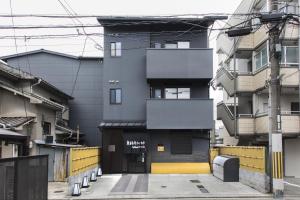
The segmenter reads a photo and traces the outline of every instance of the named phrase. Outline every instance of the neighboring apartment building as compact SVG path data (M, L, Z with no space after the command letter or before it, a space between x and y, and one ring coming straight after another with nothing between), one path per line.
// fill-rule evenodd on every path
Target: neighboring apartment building
M232 26L248 19L246 26L252 25L254 30L250 35L233 38L229 38L224 32L220 33L217 39L217 51L219 58L219 69L213 84L223 88L223 102L220 102L217 107L217 118L222 121L225 127L224 131L222 135L228 143L224 143L224 145L268 145L268 134L269 130L268 121L268 101L269 97L268 88L268 82L270 78L270 59L268 35L267 31L268 29L265 25L257 26L260 22L259 19L249 19L250 16L234 16L227 22ZM281 89L281 117L283 137L285 175L300 177L299 169L300 167L300 133L299 88L298 25L287 24L280 37L281 38L282 52L280 67ZM239 6L235 13L264 12L268 12L268 1L260 0L244 0ZM296 1L284 1L279 3L278 10L285 12L298 14ZM235 95L237 110L236 115L234 115L234 99ZM234 61L236 64L236 71L234 71ZM236 39L236 48L234 48L234 42ZM227 138L232 136L233 140Z
M12 157L24 155L39 155L42 147L51 145L53 147L62 145L61 142L67 143L71 143L73 138L72 131L68 126L69 117L68 102L72 97L62 92L53 86L41 79L33 76L27 73L11 67L0 61L0 142L0 147L1 157Z
M75 98L69 102L70 112L70 127L76 131L79 127L80 133L84 134L84 138L87 145L92 146L101 146L101 137L99 134L98 125L101 120L102 122L102 57L78 57L42 49L13 55L5 56L0 58L10 65L21 69L34 75L42 78L65 93Z
M172 169L179 170L179 163L183 164L198 163L196 171L206 170L208 163L209 137L210 131L213 127L213 100L209 98L209 83L213 75L213 50L208 47L207 27L214 23L217 17L193 18L162 18L140 17L98 17L99 23L104 26L104 54L103 77L103 119L99 127L103 135L102 166L105 173L116 173L125 172L129 173L148 172L163 169L167 171Z

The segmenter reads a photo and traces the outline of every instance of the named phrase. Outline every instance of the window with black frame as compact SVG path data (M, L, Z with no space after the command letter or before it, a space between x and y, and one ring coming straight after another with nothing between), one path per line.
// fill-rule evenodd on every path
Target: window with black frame
M111 42L111 57L120 57L121 55L121 46L122 48L121 42Z
M110 89L110 104L121 104L122 102L122 89L120 88L112 88L114 89Z
M49 122L44 121L43 123L42 121L43 134L46 135L51 135L51 123Z

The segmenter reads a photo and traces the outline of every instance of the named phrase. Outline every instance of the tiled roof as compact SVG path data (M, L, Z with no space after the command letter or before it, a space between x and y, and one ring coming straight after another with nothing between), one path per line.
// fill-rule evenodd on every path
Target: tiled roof
M16 132L0 128L0 138L9 138L22 139L27 137L23 135Z
M4 124L7 127L11 127L15 128L30 122L34 120L34 117L0 117L0 124Z

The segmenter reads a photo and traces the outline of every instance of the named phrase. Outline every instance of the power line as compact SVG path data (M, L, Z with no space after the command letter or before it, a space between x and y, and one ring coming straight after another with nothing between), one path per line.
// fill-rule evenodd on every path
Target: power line
M13 9L12 6L12 0L9 0L10 12L11 16L11 20L13 27L14 25ZM15 49L15 50L18 55L18 50L17 41L15 37L16 33L14 28L13 30L14 39ZM27 110L27 108L25 98L23 98L23 104L26 118L28 117ZM19 61L19 59L17 59L17 63L19 71L20 75L21 73L21 69ZM21 87L21 91L24 95L24 91L23 86L19 86Z
M71 95L72 97L76 86L76 84L80 70L82 62L80 61L82 61L80 58L78 68L76 74L74 83L72 88ZM85 50L86 45L88 37L85 38L87 39L85 39L81 55L81 57L83 57Z
M58 0L58 1L60 4L65 10L69 16L76 16L77 14L71 7L66 0L63 1L67 4L66 5L70 8L70 10L60 1L62 0ZM84 27L82 27L82 29L84 33L87 37L89 39L95 43L95 45L103 49L102 45L101 45L95 40L86 33L88 32L86 32ZM75 21L76 20L78 22L79 22L79 24L83 26L83 24L78 18L74 18L76 19L75 20L73 18L71 18L75 25L76 25L76 22ZM78 33L79 35L79 31L77 28ZM73 12L74 14L71 13Z

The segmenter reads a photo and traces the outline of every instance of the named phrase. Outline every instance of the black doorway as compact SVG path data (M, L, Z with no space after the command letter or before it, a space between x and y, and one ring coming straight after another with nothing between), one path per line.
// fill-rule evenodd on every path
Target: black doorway
M130 154L126 154L127 160L127 173L146 173L146 153L134 153Z

